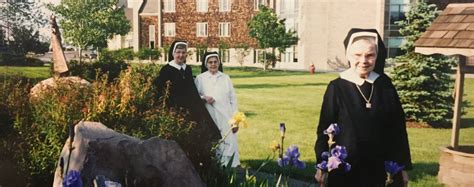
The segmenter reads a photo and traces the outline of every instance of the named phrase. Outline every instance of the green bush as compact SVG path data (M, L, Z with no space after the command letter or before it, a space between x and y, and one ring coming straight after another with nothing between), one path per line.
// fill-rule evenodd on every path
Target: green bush
M174 139L187 134L194 124L185 120L184 112L178 111L164 110L163 102L155 100L156 89L152 83L153 77L146 75L142 75L142 72L158 72L159 66L148 66L144 68L130 68L120 74L115 81L109 82L107 75L101 77L89 86L80 86L66 82L59 82L58 86L47 90L33 99L28 97L32 85L21 79L10 79L0 82L0 87L5 91L0 93L0 105L3 109L0 113L2 117L0 121L2 132L0 139L0 150L12 153L15 157L26 179L31 181L35 184L51 185L53 173L61 150L68 135L67 128L68 124L76 124L81 120L100 121L105 125L119 132L141 138L147 138L155 136L167 139Z
M107 75L108 79L108 82L112 82L114 80L119 76L120 72L126 69L129 65L122 59L109 52L107 52L100 55L98 61L92 62L84 62L80 63L76 60L72 60L68 62L69 70L71 76L78 76L88 80L93 81L102 76Z
M140 60L145 60L149 59L154 60L158 60L161 56L161 51L158 49L142 48L138 51L137 56Z
M135 55L133 49L124 49L114 50L110 51L105 49L106 50L101 51L101 55L107 55L111 56L116 59L130 60L134 60L133 59Z
M31 57L25 57L25 55L20 54L16 54L9 52L0 52L0 66L44 66L44 62L41 61L41 60Z

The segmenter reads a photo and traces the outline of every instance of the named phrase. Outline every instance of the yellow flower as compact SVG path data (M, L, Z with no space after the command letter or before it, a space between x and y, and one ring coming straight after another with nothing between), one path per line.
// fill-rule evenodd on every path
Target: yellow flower
M242 112L236 112L232 118L230 119L228 123L232 126L236 126L236 125L240 127L246 128L248 127L248 123L246 121L246 117L244 113Z
M271 145L270 148L271 148L273 152L278 151L280 148L280 144L275 140L273 140Z

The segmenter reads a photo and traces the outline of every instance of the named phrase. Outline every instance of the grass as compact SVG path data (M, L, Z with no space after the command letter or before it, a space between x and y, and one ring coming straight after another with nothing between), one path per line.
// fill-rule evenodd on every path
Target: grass
M7 66L4 66L0 67L0 74L1 76L6 75L21 75L30 78L35 78L33 79L40 78L46 78L50 76L49 69L49 67L48 66L40 67L25 67Z
M294 177L308 182L313 181L315 158L313 148L316 137L316 131L323 94L329 81L337 77L336 73L328 73L311 75L305 72L293 72L283 71L263 72L254 68L248 68L244 71L240 68L226 68L224 72L230 75L237 93L239 110L246 113L250 127L246 129L241 129L239 133L239 150L242 164L256 169L263 160L272 153L269 147L272 140L279 140L279 123L285 122L287 127L287 135L285 139L285 147L292 144L298 145L301 153L301 159L307 163L307 168L303 170L290 170ZM437 175L439 168L439 147L450 143L451 129L409 128L408 132L414 169L409 172L410 180L410 186L443 186L437 183ZM470 106L463 117L460 141L460 145L474 145L474 106ZM48 67L35 68L17 67L10 67L6 70L1 66L0 75L20 72L29 77L38 78L45 78L49 76ZM466 79L464 100L474 102L474 79ZM274 161L269 165L264 167L263 171L272 172L289 172L280 170ZM193 67L195 76L198 72L199 67Z

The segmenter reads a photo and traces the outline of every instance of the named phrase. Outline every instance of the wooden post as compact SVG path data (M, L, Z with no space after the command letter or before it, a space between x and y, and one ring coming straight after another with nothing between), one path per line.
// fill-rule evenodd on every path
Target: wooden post
M458 148L460 123L461 118L460 118L462 106L463 87L464 85L464 71L463 69L466 63L466 57L464 56L459 56L459 61L456 74L455 91L454 106L453 123L452 130L451 143L451 147L455 150Z

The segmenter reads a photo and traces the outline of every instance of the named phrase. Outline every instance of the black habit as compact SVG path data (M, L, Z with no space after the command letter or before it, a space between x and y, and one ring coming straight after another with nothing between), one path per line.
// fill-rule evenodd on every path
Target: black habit
M405 116L396 90L389 77L383 73L383 65L379 64L374 71L380 75L373 83L373 94L371 100L371 108L366 108L366 102L359 91L355 83L342 78L338 78L330 82L325 93L320 115L319 124L317 130L317 138L314 149L316 154L317 164L322 162L321 154L325 151L329 151L328 144L329 137L322 132L327 129L331 123L337 123L342 132L334 137L335 145L345 146L348 152L348 156L345 161L352 165L351 171L346 172L341 168L329 172L328 183L329 186L384 186L386 177L384 166L384 161L393 161L405 166L405 170L412 169L411 159L405 123ZM365 98L369 98L372 88L372 84L366 81L360 87L361 92L364 94ZM395 181L391 186L403 186L403 182L401 178L401 171L395 177ZM377 63L384 63L385 58L378 55ZM385 51L379 51L379 53L385 53Z
M189 134L185 137L181 137L177 141L186 153L193 164L198 171L205 169L212 164L212 159L214 155L211 151L212 147L221 138L220 133L204 105L204 104L199 95L192 75L192 70L190 66L186 66L184 73L171 65L167 64L160 69L159 77L154 81L159 91L158 96L161 97L164 93L167 80L171 83L169 91L169 96L167 102L167 106L177 109L183 109L189 113L187 121L188 120L196 122L196 124Z

